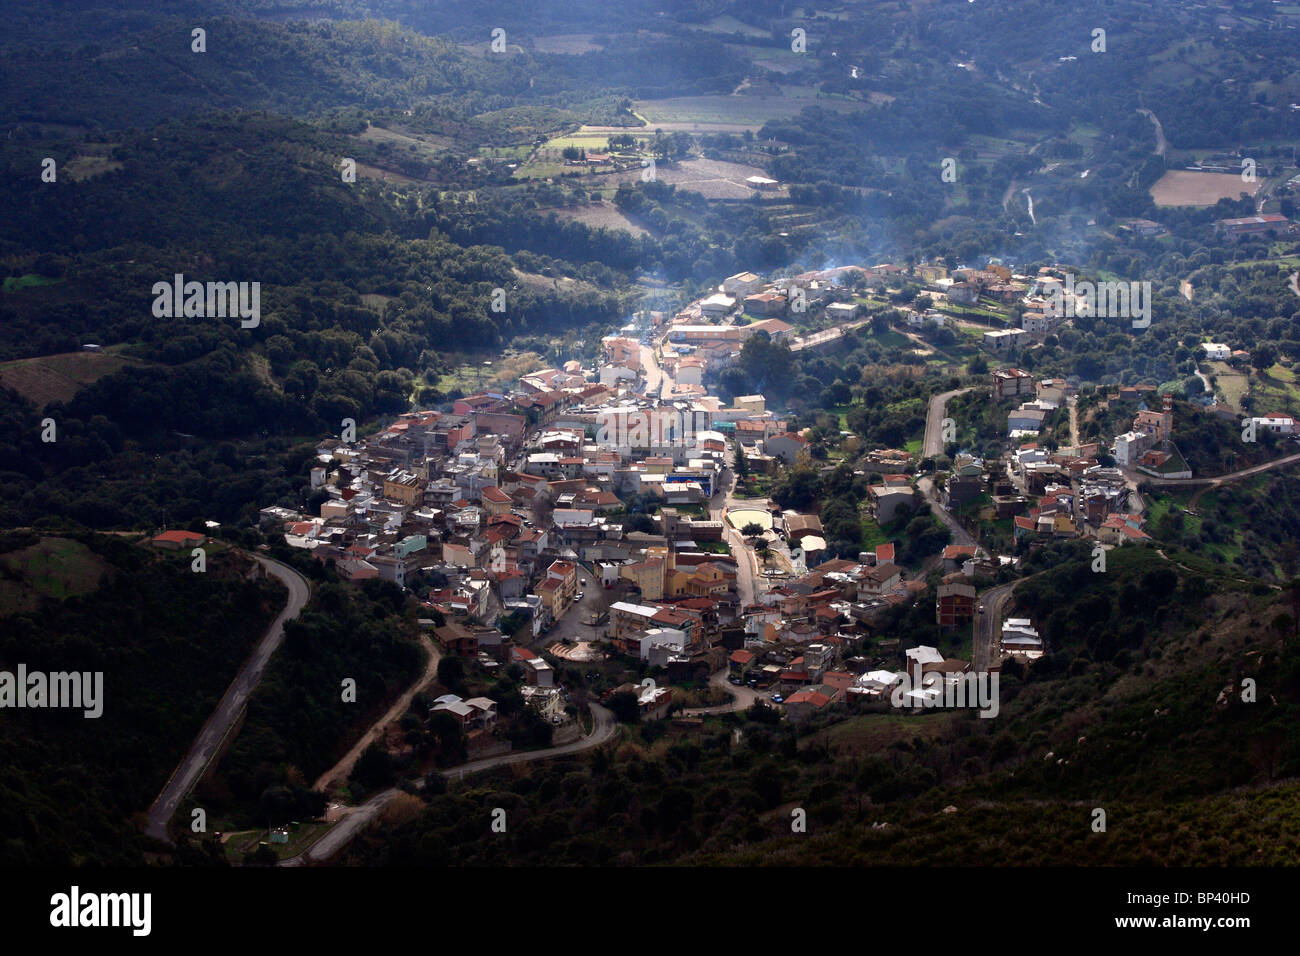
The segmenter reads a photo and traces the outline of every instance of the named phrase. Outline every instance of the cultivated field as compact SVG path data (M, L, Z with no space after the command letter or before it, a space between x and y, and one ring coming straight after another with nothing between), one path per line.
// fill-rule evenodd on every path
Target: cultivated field
M1158 206L1211 206L1223 198L1238 199L1242 193L1253 196L1260 187L1260 182L1243 182L1240 175L1231 173L1213 173L1182 170L1166 172L1151 188L1150 193Z
M560 54L579 54L600 49L602 48L592 42L593 34L570 34L536 37L533 41L534 50L541 53Z
M15 390L41 408L52 401L68 401L82 388L128 364L139 364L137 360L111 352L74 352L11 361L0 363L0 385Z
M644 117L652 130L699 132L742 132L747 129L756 131L769 120L794 118L806 107L817 106L829 109L862 110L868 104L834 97L820 97L811 91L788 89L780 95L708 95L640 101L635 106L636 112Z
M649 235L648 231L631 220L611 203L603 203L572 207L565 207L554 210L557 218L567 221L579 221L591 228L621 229L636 235Z
M1238 412L1242 409L1242 399L1250 391L1250 381L1244 373L1233 368L1226 362L1205 362L1208 375L1214 378L1217 391L1221 394L1224 403Z
M672 165L659 162L656 167L656 180L701 194L709 199L746 199L760 193L744 181L751 176L766 176L767 172L757 167L717 160L695 158ZM643 174L642 168L632 168L625 171L594 176L588 182L591 189L614 187L622 181L638 182ZM788 199L788 191L784 186L761 192L765 197Z

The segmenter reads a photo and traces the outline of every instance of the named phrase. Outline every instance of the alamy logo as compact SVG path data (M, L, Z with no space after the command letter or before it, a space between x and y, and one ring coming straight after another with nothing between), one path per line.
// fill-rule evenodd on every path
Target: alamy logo
M1048 308L1050 314L1060 317L1076 317L1131 318L1133 329L1150 327L1152 294L1150 281L1130 282L1103 281L1095 283L1087 281L1076 283L1074 274L1066 274L1064 286L1054 288L1051 293Z
M151 292L155 297L151 313L158 318L199 317L240 317L242 328L251 329L260 325L260 282L211 282L185 281L183 274L174 274L173 282L160 281L154 284Z
M103 713L103 672L56 672L28 671L25 664L18 664L16 672L0 671L0 708L33 709L83 709L83 716L88 719L98 719Z
M151 929L151 893L82 893L77 885L73 885L68 893L57 893L51 896L50 925L57 928L72 928L129 927L137 937L150 935Z
M928 708L980 708L979 717L984 718L995 718L999 711L999 672L970 672L955 675L951 680L942 673L934 671L925 674L919 661L915 665L915 674L904 672L901 682L895 686L891 694L891 705L897 708L923 707Z
M612 449L666 449L696 447L698 433L707 429L708 415L704 412L684 413L672 406L653 409L616 410L600 413L596 441L600 447Z

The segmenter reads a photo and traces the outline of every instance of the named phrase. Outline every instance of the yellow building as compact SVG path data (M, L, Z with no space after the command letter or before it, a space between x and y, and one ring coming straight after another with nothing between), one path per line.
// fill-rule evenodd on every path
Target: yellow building
M383 497L409 505L418 505L422 503L425 485L424 481L417 476L409 472L395 470L384 477L382 491Z

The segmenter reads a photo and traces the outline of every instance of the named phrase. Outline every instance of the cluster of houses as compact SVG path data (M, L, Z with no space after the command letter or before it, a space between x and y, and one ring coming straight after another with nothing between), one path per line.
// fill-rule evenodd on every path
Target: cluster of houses
M1140 511L1140 499L1133 494L1129 468L1164 474L1181 472L1155 471L1178 456L1171 437L1173 425L1172 399L1165 395L1160 412L1145 409L1145 401L1154 401L1154 386L1118 387L1113 399L1139 403L1132 431L1117 437L1109 451L1118 467L1100 464L1101 447L1097 442L1053 450L1035 440L1047 420L1076 390L1062 379L1038 379L1018 368L1003 368L990 372L990 393L994 401L1013 401L1033 396L1008 413L1008 436L1014 443L999 461L990 463L969 454L957 454L945 481L940 500L951 510L958 510L987 495L995 519L1010 519L1015 542L1078 537L1095 538L1107 544L1117 545L1149 540Z
M669 680L707 677L729 662L736 680L774 686L793 720L861 695L868 666L851 655L890 607L918 600L927 587L897 566L892 542L848 560L825 560L826 540L818 516L785 511L765 498L743 505L765 511L768 541L788 544L791 569L755 582L751 604L742 603L739 560L749 560L717 502L730 444L743 451L751 472L774 472L808 455L808 440L767 408L763 395L737 396L729 405L706 393L703 374L734 359L746 339L760 330L778 341L792 331L780 318L794 297L824 306L839 322L856 318L857 305L833 301L848 267L768 282L750 272L728 277L717 291L672 317L650 313L664 347L654 350L631 328L604 339L594 368L575 362L527 373L512 386L458 398L448 410L407 412L370 434L322 441L310 470L307 508L270 505L260 512L264 526L349 580L382 579L417 592L426 613L421 620L445 654L473 659L489 672L517 665L525 675L523 696L538 713L561 722L563 691L541 647L560 638L579 638L668 671ZM977 549L951 546L942 554L945 576L936 611L941 627L954 627L971 619L975 576L994 573L998 564ZM882 526L906 514L918 504L907 452L880 448L866 457L883 477L869 488L869 507ZM990 487L1004 498L1026 500L1024 490L985 475L983 462L967 458L948 477L946 495L958 504ZM998 394L1060 403L1067 387L1006 370L993 375ZM477 739L490 737L497 717L483 699L435 701ZM999 266L951 277L930 266L931 280L1003 293L1016 279ZM1035 525L1085 509L1053 484L1040 501ZM671 693L637 691L644 715L657 716L671 704ZM1077 477L1104 491L1104 476L1066 461L1062 487ZM871 281L890 282L905 274L895 266L859 270ZM760 317L744 326L726 323L741 310ZM158 545L179 548L191 540L177 536Z

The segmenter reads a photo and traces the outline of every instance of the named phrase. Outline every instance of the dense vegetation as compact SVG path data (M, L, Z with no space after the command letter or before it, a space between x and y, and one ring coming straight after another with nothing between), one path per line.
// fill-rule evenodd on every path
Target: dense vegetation
M65 543L70 557L58 565L87 578L90 590L63 598L57 591L45 594L35 607L8 615L0 632L0 669L12 672L21 663L32 671L103 671L103 716L90 720L77 710L5 710L0 729L0 815L3 819L0 866L127 865L140 863L147 843L136 824L164 785L246 657L283 604L283 587L272 581L250 581L243 576L248 559L213 551L204 574L192 573L189 553L160 553L118 537L84 536L74 539L45 539ZM40 562L10 563L39 541L35 534L8 534L0 544L6 584L51 587Z

